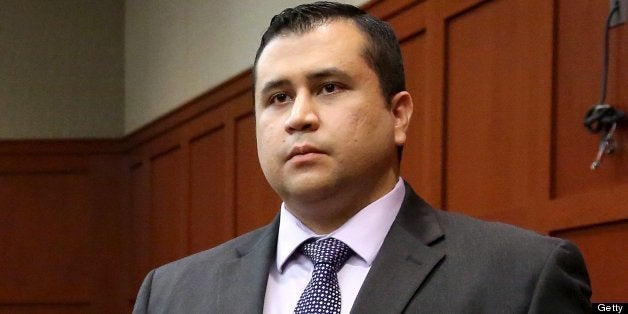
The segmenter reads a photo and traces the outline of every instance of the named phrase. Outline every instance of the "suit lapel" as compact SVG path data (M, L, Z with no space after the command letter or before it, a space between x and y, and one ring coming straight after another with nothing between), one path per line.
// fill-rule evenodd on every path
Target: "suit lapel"
M431 247L444 237L431 207L419 198L406 183L406 195L400 211L387 236L365 280L352 308L351 313L401 313L426 278L446 255ZM256 242L237 248L237 257L233 260L225 263L217 281L221 283L218 309L225 313L262 313L269 270L276 257L276 247L279 223L278 215Z
M422 283L444 257L445 254L436 250L430 246L442 239L443 235L432 209L414 193L406 183L406 195L400 211L387 236L365 280L352 308L351 313L401 313L418 290Z
M275 262L277 237L278 233L279 217L277 216L274 221L270 224L267 231L252 246L244 246L237 249L238 257L232 261L226 263L223 268L219 282L225 283L221 292L220 303L221 313L262 313L268 276L271 263Z

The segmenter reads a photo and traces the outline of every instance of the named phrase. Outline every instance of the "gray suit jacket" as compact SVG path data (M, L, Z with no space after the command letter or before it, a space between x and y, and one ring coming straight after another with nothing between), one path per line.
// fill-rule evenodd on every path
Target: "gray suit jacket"
M575 246L564 240L544 236L500 223L488 223L461 215L433 209L421 199L406 185L406 195L400 211L387 236L369 272L353 306L352 313L573 313L590 312L590 284L583 258ZM262 313L269 268L274 261L279 221L278 216L271 224L214 248L163 266L150 272L143 283L133 313Z

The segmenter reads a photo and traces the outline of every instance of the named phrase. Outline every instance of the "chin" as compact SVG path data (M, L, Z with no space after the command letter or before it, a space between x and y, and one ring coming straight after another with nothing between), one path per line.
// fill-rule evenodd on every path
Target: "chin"
M288 199L303 202L312 202L327 198L332 195L334 191L337 191L337 187L334 180L330 180L329 178L313 177L304 177L300 178L293 178L284 182L283 186L279 189L277 191L283 199L288 200Z

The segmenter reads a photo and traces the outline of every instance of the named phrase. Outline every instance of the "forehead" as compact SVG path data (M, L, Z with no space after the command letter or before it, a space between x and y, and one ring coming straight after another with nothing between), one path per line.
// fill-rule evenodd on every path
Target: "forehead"
M323 68L353 66L357 65L362 66L366 64L363 55L365 44L365 36L352 20L334 20L315 27L305 33L284 33L277 36L270 41L260 54L256 67L256 86L267 80L272 80L279 76L284 76L292 74L314 71L318 68Z

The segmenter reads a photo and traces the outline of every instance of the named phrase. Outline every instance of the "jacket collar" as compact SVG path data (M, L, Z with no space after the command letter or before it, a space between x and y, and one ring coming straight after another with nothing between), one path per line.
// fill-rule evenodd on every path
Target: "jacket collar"
M365 280L352 308L352 313L401 313L418 290L428 276L446 255L433 247L445 238L433 209L424 201L417 196L410 186L406 184L406 195L400 211L387 236Z

